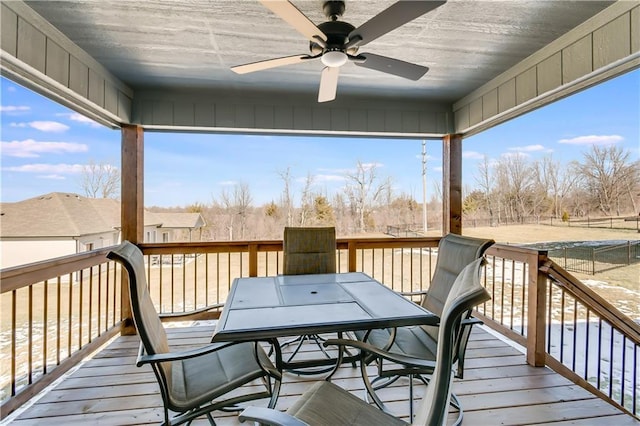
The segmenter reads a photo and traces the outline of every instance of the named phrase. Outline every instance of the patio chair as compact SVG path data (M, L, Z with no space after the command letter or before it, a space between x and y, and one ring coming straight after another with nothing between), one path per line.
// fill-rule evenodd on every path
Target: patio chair
M394 329L383 329L355 332L357 339L366 342L391 354L402 355L402 361L395 364L384 363L385 358L371 352L364 357L361 366L361 372L369 397L382 409L386 409L380 398L376 395L376 391L389 385L404 376L409 378L410 405L413 399L413 381L414 377L426 384L433 370L430 366L423 366L423 360L435 360L438 344L439 326L413 326ZM468 237L449 233L439 242L437 262L430 287L426 292L402 293L406 295L423 294L421 306L441 317L446 299L458 274L469 264L482 257L484 253L494 242L493 240ZM454 344L454 363L457 367L455 377L463 379L465 353L472 326L481 321L471 318L471 309L464 313L462 332L457 335ZM374 361L377 365L377 376L372 380L366 372L366 366ZM462 421L463 411L455 394L452 394L452 405L459 410L458 423ZM410 412L414 410L411 405Z
M334 227L285 227L283 239L283 275L290 275L336 273L336 239ZM295 348L289 356L287 362L291 361L300 350L305 341L315 342L326 357L331 358L321 344L324 339L320 336L313 334L299 336L282 344L281 347L296 344ZM330 371L333 367L325 369L307 369L289 370L301 374L316 374Z
M446 423L453 376L452 368L455 356L455 343L462 330L462 321L465 314L475 306L491 298L480 282L480 273L483 259L478 259L469 265L458 275L442 309L441 321L438 330L438 341L436 361L426 359L421 361L422 365L431 369L432 375L417 415L412 421L413 425L439 426ZM328 381L316 382L285 412L258 407L249 407L240 414L239 421L253 420L266 425L286 425L291 426L314 425L408 425L405 422L381 410ZM362 342L342 339L326 341L325 345L343 345L354 346L365 352L371 351L374 355L396 362L397 358L389 357L387 352Z
M211 424L215 424L210 412L215 410L240 411L239 403L261 398L270 398L269 407L275 406L280 387L281 375L272 364L261 346L250 342L235 344L210 344L197 348L175 352L170 351L165 330L151 300L147 286L143 256L138 247L128 241L124 242L107 254L107 257L122 264L128 274L132 316L141 341L136 366L150 364L158 382L164 406L164 425L176 425L191 421L205 414ZM238 392L233 396L224 398L227 393L260 378L265 389L261 391L243 394ZM173 418L169 418L169 410L177 413Z
M283 250L283 275L289 275L332 273L336 273L336 239L334 227L284 227Z

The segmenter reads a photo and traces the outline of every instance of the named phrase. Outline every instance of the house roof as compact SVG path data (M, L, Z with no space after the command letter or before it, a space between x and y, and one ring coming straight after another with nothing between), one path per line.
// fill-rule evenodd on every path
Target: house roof
M120 201L112 199L89 198L73 193L54 192L17 202L9 203L0 203L0 237L4 238L21 237L76 237L113 231L120 227ZM199 228L205 225L204 218L198 213L159 213L144 211L146 226L155 226L161 228Z
M112 231L120 225L120 202L113 199L96 199L84 197L73 193L54 192L17 202L0 204L0 236L4 238L9 237L74 237Z
M205 226L205 221L200 213L169 213L147 212L154 218L155 222L158 222L162 228L185 228L196 229ZM147 216L145 216L146 221Z

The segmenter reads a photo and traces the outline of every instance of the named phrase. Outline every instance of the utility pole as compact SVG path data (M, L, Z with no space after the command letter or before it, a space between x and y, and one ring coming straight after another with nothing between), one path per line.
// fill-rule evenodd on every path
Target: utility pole
M422 173L423 195L423 231L426 237L427 229L428 229L427 222L427 216L426 181L427 164L426 161L426 142L423 138L422 143Z

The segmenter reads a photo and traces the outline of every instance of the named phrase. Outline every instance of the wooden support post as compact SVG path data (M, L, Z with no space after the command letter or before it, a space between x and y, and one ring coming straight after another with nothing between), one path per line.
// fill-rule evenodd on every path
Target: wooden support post
M443 210L443 236L449 233L462 234L462 136L458 134L450 134L443 137L443 183L442 194L443 198L442 202Z
M121 165L122 169L121 182L121 218L122 240L127 240L135 244L143 242L144 218L143 183L143 162L144 140L142 127L134 125L123 125L121 132ZM122 323L121 330L121 335L128 335L135 334L135 328L132 320L127 279L125 271L123 271L121 298Z
M528 306L527 329L527 363L532 366L539 367L545 366L546 350L546 333L547 325L546 310L547 288L547 276L538 270L542 264L547 260L547 251L541 251L536 255L530 256L527 262L528 266Z

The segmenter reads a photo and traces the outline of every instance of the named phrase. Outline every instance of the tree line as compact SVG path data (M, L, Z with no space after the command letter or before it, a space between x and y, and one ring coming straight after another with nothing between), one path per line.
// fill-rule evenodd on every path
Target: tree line
M526 217L537 216L549 216L565 220L589 216L618 216L626 214L638 214L638 201L640 197L640 160L632 161L630 152L614 145L606 146L593 145L590 150L584 153L581 160L564 165L550 155L535 161L529 161L522 155L505 156L493 163L486 157L480 164L475 175L476 188L467 191L463 204L463 213L469 216L489 218L498 222L503 221L516 222Z
M538 160L530 160L522 154L509 155L493 161L486 156L475 171L464 170L474 175L475 187L465 187L463 193L463 219L488 219L490 223L520 222L531 217L553 217L566 220L588 216L637 215L640 196L640 161L632 160L630 152L614 145L601 147L594 145L580 160L564 165L550 155ZM186 207L165 208L153 207L155 211L184 211L201 213L208 224L203 233L204 240L281 239L284 226L335 226L339 235L357 235L374 232L384 232L387 226L398 226L422 223L422 205L410 194L394 191L391 177L382 175L378 165L358 161L354 170L344 175L344 185L340 191L331 195L316 187L313 175L308 174L299 194L293 194L293 178L288 168L277 173L283 185L279 198L261 206L255 206L249 183L242 182L213 195L210 203L195 203ZM113 196L117 180L113 169L92 163L83 173L82 186L86 196ZM427 204L429 228L439 228L441 224L441 183L436 182L431 198Z

